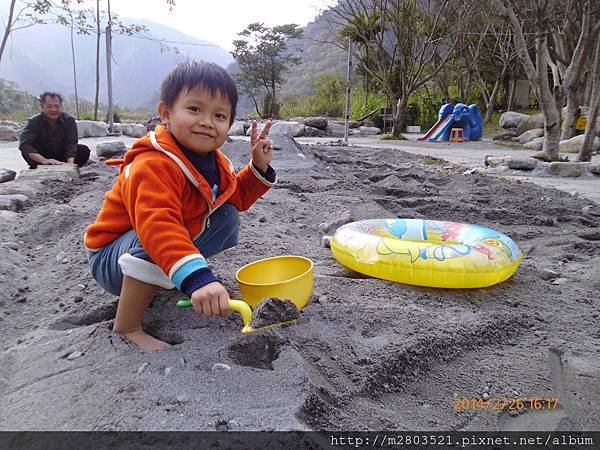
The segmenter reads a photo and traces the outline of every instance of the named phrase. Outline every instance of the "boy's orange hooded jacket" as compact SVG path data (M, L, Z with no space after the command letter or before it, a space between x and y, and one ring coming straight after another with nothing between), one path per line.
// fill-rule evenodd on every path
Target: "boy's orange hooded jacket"
M134 229L148 255L169 277L176 287L180 288L182 282L190 273L207 266L204 258L192 242L201 234L209 222L210 213L226 202L233 204L239 211L245 211L274 184L265 179L250 163L236 174L230 161L219 149L215 151L220 180L218 196L213 203L213 192L206 181L178 147L169 131L162 125L135 142L123 159L114 162L121 164L118 178L111 190L107 192L101 209L95 222L87 228L84 240L86 249L96 252L128 231Z

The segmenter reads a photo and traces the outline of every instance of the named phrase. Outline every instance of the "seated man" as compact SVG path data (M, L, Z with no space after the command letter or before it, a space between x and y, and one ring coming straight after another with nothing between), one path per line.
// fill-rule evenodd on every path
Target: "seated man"
M41 113L29 119L26 126L21 134L19 148L30 169L34 169L39 165L52 165L72 163L82 166L89 160L90 151L88 147L78 143L78 134L75 119L62 111L62 98L59 93L45 92L40 97Z

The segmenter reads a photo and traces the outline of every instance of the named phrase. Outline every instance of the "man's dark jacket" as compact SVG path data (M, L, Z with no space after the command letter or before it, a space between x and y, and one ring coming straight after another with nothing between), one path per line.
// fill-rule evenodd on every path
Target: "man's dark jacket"
M38 153L47 158L51 158L66 162L68 158L76 156L78 139L77 126L74 118L68 114L63 112L57 119L57 128L52 128L43 113L41 113L29 119L27 124L20 136L20 141L19 148L24 156L30 153Z

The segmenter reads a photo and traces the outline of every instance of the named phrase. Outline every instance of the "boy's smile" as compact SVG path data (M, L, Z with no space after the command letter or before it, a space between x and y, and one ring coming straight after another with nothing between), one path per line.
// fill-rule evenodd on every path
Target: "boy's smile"
M214 96L208 91L200 87L190 91L186 90L181 92L170 109L163 101L159 105L159 114L169 130L178 141L189 150L201 154L209 153L220 147L227 140L231 117L231 105L226 97L217 92Z

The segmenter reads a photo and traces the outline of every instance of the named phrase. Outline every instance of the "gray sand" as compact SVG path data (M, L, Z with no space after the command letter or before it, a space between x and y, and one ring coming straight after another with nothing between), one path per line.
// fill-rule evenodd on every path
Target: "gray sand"
M281 299L273 297L264 299L257 305L253 312L253 317L250 326L255 329L284 322L295 320L299 319L299 313L297 308L291 300Z
M280 182L242 218L239 246L208 261L233 298L240 298L234 275L239 267L263 257L291 254L307 256L316 263L313 299L302 312L302 323L242 337L240 316L206 318L174 306L181 293L160 291L146 315L145 326L150 333L175 345L165 352L146 354L111 332L117 298L99 289L89 274L82 239L85 226L95 219L105 192L113 182L117 170L96 162L82 169L82 180L74 184L47 182L47 193L22 212L0 214L1 241L20 242L18 250L0 247L0 392L1 430L217 430L232 422L240 430L383 430L462 430L600 428L600 337L598 330L600 275L599 204L525 182L472 174L455 165L437 164L398 150L313 145L295 149L276 150L273 163ZM500 285L474 290L429 289L368 278L340 266L321 243L320 222L332 222L346 214L355 220L378 218L422 218L475 223L498 230L512 237L526 254L516 275ZM455 398L487 398L534 397L561 397L560 419L550 411L507 416L491 409L454 411ZM235 144L227 151L237 168L249 161L247 145ZM59 252L66 252L67 260L55 261Z

